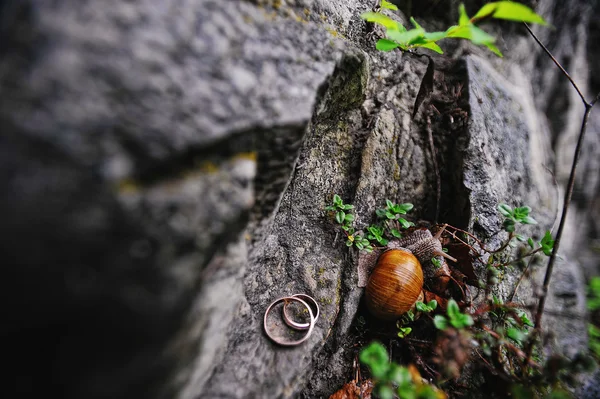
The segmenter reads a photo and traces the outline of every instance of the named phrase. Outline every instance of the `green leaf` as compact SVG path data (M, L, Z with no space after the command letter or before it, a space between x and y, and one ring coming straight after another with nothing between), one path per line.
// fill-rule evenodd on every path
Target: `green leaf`
M434 42L431 42L427 43L418 45L418 47L426 48L436 52L439 54L443 54L443 50L435 43Z
M457 315L461 314L460 309L457 303L454 299L450 299L448 302L447 307L447 313L450 318L454 317Z
M408 221L403 218L398 218L398 222L400 223L402 227L406 229L412 226L413 224L413 223Z
M387 208L392 209L394 207L394 203L388 199L386 199L386 204Z
M390 30L398 30L398 22L385 15L381 13L373 12L366 12L361 14L361 18L367 21L379 24Z
M386 35L388 38L404 46L408 46L411 42L418 38L422 38L424 35L424 31L421 29L413 29L405 32L401 32L397 30L387 30Z
M401 210L405 213L406 213L412 210L414 207L412 203L404 203L399 205Z
M380 3L381 8L383 8L393 10L398 10L398 7L395 5L385 0L381 0L381 5Z
M352 214L346 214L344 220L346 223L350 223L354 221L355 219L354 215Z
M479 28L471 24L463 26L458 26L450 27L447 31L447 36L449 37L462 38L470 40L476 44L495 43L495 38Z
M394 392L391 386L390 385L378 384L375 389L377 396L381 399L393 399L394 397Z
M343 204L341 197L339 195L335 194L333 197L333 203L337 205L339 205Z
M507 217L511 217L513 214L512 208L509 205L505 204L500 204L498 207L499 212L504 216Z
M408 327L400 327L397 334L399 338L404 338L410 334L412 332L412 328Z
M416 29L420 29L424 31L424 30L416 21L413 17L410 17L410 21Z
M425 32L423 37L428 41L438 41L447 37L447 33L445 31L441 32L442 31L438 31L434 32ZM411 205L411 210L412 208L412 204L401 204L404 205Z
M376 215L380 218L385 218L386 216L386 210L384 209L377 209L376 211Z
M532 238L528 238L527 242L531 249L532 247L532 249L535 248L535 244Z
M515 223L513 220L509 219L505 219L503 223L503 227L505 231L510 232L514 232L515 228Z
M434 258L431 259L432 264L434 265L436 269L438 269L442 267L442 262L438 259L434 257Z
M473 20L481 19L490 15L494 18L514 21L535 23L543 25L547 25L546 21L539 15L530 8L522 4L510 1L500 1L486 4L479 10L473 18Z
M466 12L466 10L464 4L461 3L459 6L459 18L458 25L460 26L464 26L470 24L470 20Z
M349 247L351 247L353 245L353 241L349 239L346 241L346 245Z
M402 236L400 232L396 229L391 229L391 232L392 236L396 237L397 238L401 238Z
M415 304L417 310L421 312L429 312L430 310L426 304L420 301L417 301Z
M448 326L448 321L444 316L440 315L436 315L434 318L434 324L437 329L441 330L445 330Z
M343 211L338 211L340 212L337 212L335 217L337 222L342 225L345 219L346 215Z
M550 256L552 253L555 241L552 238L550 231L546 231L546 232L540 243L542 250L546 256Z
M412 379L409 370L405 367L400 366L396 364L392 364L388 373L387 378L390 381L399 385L402 385L408 383L412 384Z
M345 210L350 210L354 208L354 206L350 204L344 204L342 208Z
M516 342L520 344L522 342L527 338L527 334L515 327L511 327L506 330L506 333L508 337L509 338Z
M400 44L388 39L379 39L376 44L376 48L377 50L386 52L394 49L400 47Z
M454 26L450 27L447 31L447 37L461 38L471 40L475 44L480 45L484 45L498 56L502 56L501 52L498 49L494 44L495 38L473 24L461 26Z
M532 327L534 327L534 325L527 315L523 310L517 309L516 311L518 316L523 324Z
M518 207L514 209L513 215L516 220L521 220L527 216L529 215L530 209L531 208L525 207Z
M388 211L387 212L386 210L385 215L388 219L395 219L395 215Z
M378 342L372 342L360 352L359 358L360 362L368 366L373 376L378 379L383 378L387 373L389 369L388 355L386 348Z
M521 223L526 224L537 224L537 221L533 218L529 216L525 216L521 221Z
M473 325L474 321L470 315L462 314L458 313L455 317L450 317L450 323L453 327L458 328L462 328Z

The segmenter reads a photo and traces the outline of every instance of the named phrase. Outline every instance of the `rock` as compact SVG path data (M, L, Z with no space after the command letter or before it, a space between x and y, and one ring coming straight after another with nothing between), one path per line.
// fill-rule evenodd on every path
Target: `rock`
M1 249L3 256L3 352L12 369L6 374L6 394L98 398L328 397L354 377L353 364L364 327L356 252L346 250L345 237L324 210L336 193L355 205L356 226L368 225L385 199L416 204L412 217L425 223L448 222L489 238L500 226L497 203L530 204L540 224L537 234L552 226L562 196L546 168L553 165L562 188L570 157L562 147L570 147L578 128L577 98L543 59L543 53L514 30L505 35L507 59L490 61L483 51L464 45L448 45L454 54L477 53L460 58L432 56L436 69L434 90L412 119L415 101L426 67L425 58L397 52L381 53L374 50L375 35L359 16L371 6L363 2L298 0L225 3L213 0L171 3L148 0L95 2L66 0L43 2L9 0L0 4L0 185ZM545 319L555 332L553 347L570 355L585 345L584 326L584 280L575 260L582 253L582 264L598 264L591 251L583 253L586 235L595 235L598 210L587 206L598 194L597 138L588 134L568 229L585 233L565 235ZM263 310L277 297L296 293L312 294L322 309L312 337L302 346L282 350L262 333ZM586 49L587 20L597 9L579 1L563 16L561 2L547 0L540 4L557 27L556 54L568 63L587 90ZM456 19L456 1L428 11L414 6L425 25ZM506 299L521 270L508 271L496 293ZM524 284L514 298L529 304L535 286ZM591 117L590 132L598 125L598 116ZM539 281L544 268L538 267L533 282ZM481 265L475 271L481 279L486 271ZM588 265L587 277L598 271Z

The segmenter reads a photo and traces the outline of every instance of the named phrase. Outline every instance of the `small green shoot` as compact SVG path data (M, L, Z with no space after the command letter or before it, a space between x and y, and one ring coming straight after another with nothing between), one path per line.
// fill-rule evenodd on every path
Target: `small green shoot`
M398 334L397 332L398 337L403 339L404 338L410 334L412 332L412 328L410 327L399 327L398 330Z
M499 212L505 217L503 224L503 229L508 232L511 233L515 231L515 226L517 223L526 224L537 224L537 221L530 216L529 215L532 209L528 206L519 207L512 209L509 205L505 204L500 204L498 207Z
M426 304L424 302L418 301L416 303L416 309L421 312L428 313L432 312L436 309L438 305L436 300L432 300Z
M377 342L373 342L361 350L359 357L360 362L368 367L375 382L374 393L379 399L391 399L397 396L402 399L436 399L440 397L434 388L430 385L420 381L416 384L410 371L407 367L400 366L394 362L390 362L386 348L381 344ZM420 375L417 379L421 380Z
M447 307L447 318L442 315L436 315L434 318L434 324L438 329L443 330L447 329L450 325L455 328L460 329L473 325L474 321L470 315L461 313L460 309L458 305L454 299L449 299Z

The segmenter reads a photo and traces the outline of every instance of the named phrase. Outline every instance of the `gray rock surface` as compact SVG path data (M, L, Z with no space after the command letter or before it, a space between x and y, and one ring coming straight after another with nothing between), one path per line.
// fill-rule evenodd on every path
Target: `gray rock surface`
M367 225L386 199L415 204L414 221L448 222L487 238L499 228L498 202L533 205L541 232L554 224L581 110L577 99L530 39L512 27L501 37L507 57L501 61L470 45L443 45L451 57L435 56L436 84L432 97L411 117L427 59L408 54L375 52L376 34L358 16L372 5L350 0L308 0L223 2L212 0L103 2L64 0L45 2L8 0L0 4L0 251L3 255L3 357L11 365L3 389L13 397L55 394L67 398L206 398L327 397L354 376L352 365L359 346L362 289L357 286L357 254L346 249L343 236L323 211L335 192L356 206L356 225ZM597 237L598 135L589 134L579 173L574 206L548 303L547 324L554 326L554 349L571 354L585 345L583 273L574 258L585 264L585 276L597 274L597 261L585 237ZM586 69L600 67L588 44L588 16L598 12L597 5L547 0L539 3L540 12L556 25L556 31L541 34L587 92L598 88ZM273 345L262 332L263 311L275 298L295 293L309 293L320 303L321 315L311 338L301 347L286 349ZM427 27L455 18L456 3L451 1L428 11L416 5L413 11ZM517 300L530 303L544 268L538 265L535 277L518 291ZM507 297L520 272L507 272L497 294ZM597 115L590 120L590 134L600 125Z

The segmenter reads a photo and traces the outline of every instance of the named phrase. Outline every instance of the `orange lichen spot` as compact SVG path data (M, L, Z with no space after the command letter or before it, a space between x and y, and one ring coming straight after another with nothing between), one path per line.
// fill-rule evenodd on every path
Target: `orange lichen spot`
M256 162L257 158L257 152L255 151L252 151L248 152L242 152L235 155L232 159L235 160L250 160Z
M334 37L338 37L339 35L339 34L335 29L331 28L326 28L327 32L328 32Z

